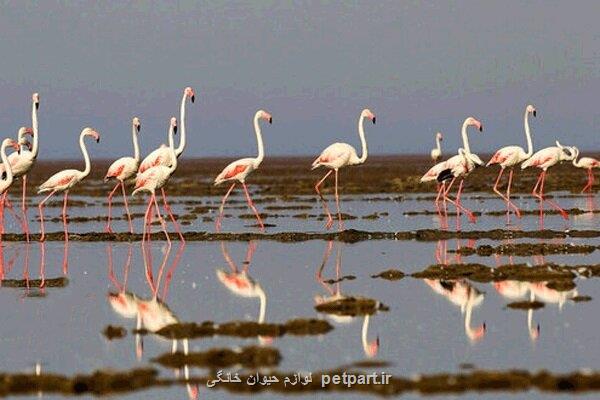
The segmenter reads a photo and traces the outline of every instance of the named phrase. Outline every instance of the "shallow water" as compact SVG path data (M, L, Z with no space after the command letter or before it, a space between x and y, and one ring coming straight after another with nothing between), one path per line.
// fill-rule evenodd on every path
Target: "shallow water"
M218 323L236 320L282 323L294 317L327 319L335 330L318 336L239 339L231 337L216 337L190 340L190 351L203 351L216 347L270 345L280 350L282 358L278 371L314 371L331 369L369 359L386 361L391 364L376 368L396 376L464 371L464 365L479 369L546 369L556 373L600 368L595 297L600 288L597 278L575 278L576 290L558 293L540 284L521 283L506 287L463 281L452 282L428 281L408 277L394 282L370 277L391 267L412 274L436 263L477 262L491 267L512 262L535 265L548 262L572 265L598 263L598 253L526 257L461 256L446 251L461 247L504 243L492 240L427 242L381 240L347 244L314 240L298 243L256 242L191 242L181 248L176 241L170 250L162 240L150 244L151 258L144 255L141 243L35 243L5 242L2 247L2 279L69 277L66 288L0 288L2 314L0 371L31 371L38 362L43 371L70 375L108 368L125 369L151 365L169 378L182 374L150 362L152 358L171 351L172 342L151 334L138 338L131 332L136 326L136 316L122 317L108 301L108 292L127 292L151 301L154 291L181 322L214 321ZM343 211L358 217L384 211L390 215L373 220L361 219L346 221L346 228L387 231L431 228L436 222L431 216L402 216L403 211L432 210L432 204L411 195L401 201L376 200L376 194L345 198ZM363 316L339 318L317 312L314 307L318 301L334 295L373 297L390 308L367 319ZM311 204L312 210L267 211L289 215L265 220L277 224L268 231L322 231L322 221L290 217L296 213L320 214L319 203L297 202L284 205ZM217 270L241 272L244 268L266 295L241 296L219 280ZM547 229L595 229L600 215L594 214L564 222L554 215L544 221ZM130 398L188 398L185 385L148 390L119 397ZM250 220L235 217L249 212L246 208L226 210L234 216L223 220L224 231L253 230ZM70 216L106 215L102 198L75 198L95 205L70 208ZM532 298L545 302L545 308L532 311L506 309L508 302ZM503 203L494 199L469 197L464 204L483 210L503 210ZM490 229L503 227L504 217L483 216L475 226L463 221L464 229ZM484 394L483 399L557 397L534 391L520 394ZM128 331L124 339L109 340L101 333L108 324L124 326ZM71 232L101 231L103 222L71 223ZM233 394L200 385L199 397L228 398ZM203 222L198 218L183 229L214 231L214 222ZM586 198L558 198L564 207L585 207ZM516 228L537 229L537 215L525 216ZM596 239L559 239L556 243L582 243L598 245L600 240ZM175 198L174 213L184 213L186 198ZM569 299L577 294L593 296L593 301L575 303ZM363 396L337 393L319 396L325 398L359 398ZM323 282L350 275L357 278L337 283ZM61 223L48 223L47 231L61 231ZM207 370L191 367L191 375L205 376ZM204 198L201 203L216 207L217 198ZM47 216L57 216L61 208L49 206ZM115 232L127 229L124 221L116 221ZM279 398L279 394L263 393L262 398ZM533 238L510 242L540 242ZM143 205L136 205L132 211L143 212ZM522 201L535 208L530 198ZM511 288L519 296L508 296ZM260 210L271 203L259 203ZM265 312L261 319L261 300ZM16 227L8 223L8 232Z

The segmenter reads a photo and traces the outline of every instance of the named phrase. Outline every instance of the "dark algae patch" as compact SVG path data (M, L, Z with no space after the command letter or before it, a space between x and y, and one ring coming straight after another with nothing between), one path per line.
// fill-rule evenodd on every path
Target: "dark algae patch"
M352 297L351 296L337 299L330 301L324 302L315 306L316 311L328 314L331 314L343 316L350 316L352 317L357 316L372 315L380 311L388 311L390 308L374 299L359 297Z
M209 321L204 322L199 324L195 323L180 323L167 326L156 332L156 334L172 339L211 337L216 335L240 337L246 338L262 336L267 337L277 337L285 335L294 335L299 336L324 334L333 329L332 325L326 321L314 319L292 319L282 324L268 323L261 323L246 321L236 321L219 324ZM139 333L146 333L142 331Z
M513 302L506 305L507 308L514 309L524 310L535 309L543 308L544 307L544 303L537 301L519 301L517 302Z
M589 254L597 250L599 246L589 245L559 244L545 243L520 243L518 244L505 244L497 246L483 245L476 248L463 247L457 250L449 250L449 252L455 252L466 256L476 254L479 256L489 256L497 254L502 255L527 256L538 255L561 254Z
M68 278L64 277L60 277L56 278L47 278L43 280L39 279L5 279L0 282L0 287L18 288L39 287L43 286L53 288L59 288L66 287L69 282Z
M246 368L250 368L273 367L278 365L281 359L280 352L275 348L255 346L250 346L235 350L226 348L214 349L210 349L204 352L190 353L186 355L180 352L164 354L156 358L152 359L152 361L159 364L164 367L176 368L180 368L186 365L199 367L218 368L224 368L239 365Z
M586 296L583 295L579 296L575 296L570 299L574 302L588 302L592 300L592 297L590 296Z
M102 332L105 337L109 340L120 339L125 337L127 333L126 329L124 327L118 326L108 325Z
M402 271L393 269L389 269L378 274L370 276L373 278L379 278L391 281L395 281L404 278L405 274Z

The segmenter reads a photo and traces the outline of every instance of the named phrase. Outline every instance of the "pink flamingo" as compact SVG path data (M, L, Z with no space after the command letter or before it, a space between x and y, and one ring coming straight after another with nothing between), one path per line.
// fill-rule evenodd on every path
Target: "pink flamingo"
M215 180L213 185L218 185L224 182L233 181L233 182L223 198L219 210L219 215L216 222L216 230L220 231L225 203L227 199L233 190L237 182L241 183L245 193L247 203L254 213L256 217L261 230L264 231L264 225L257 210L252 201L245 182L246 177L253 171L258 169L264 158L264 147L259 122L260 118L266 121L270 124L272 123L272 115L261 109L256 112L253 121L257 141L258 151L258 156L255 158L245 158L234 161L225 167Z
M152 220L151 211L154 204L157 215L168 243L170 244L170 239L166 229L166 224L160 212L157 202L155 193L156 189L163 189L171 176L177 168L177 158L175 154L174 143L174 135L177 130L177 121L175 117L171 117L168 137L172 163L170 166L158 165L148 169L142 173L137 175L135 189L132 193L132 197L141 191L145 191L151 194L145 214L143 234L143 241L148 233L149 236L148 228ZM176 221L173 215L167 205L166 197L164 197L165 204L165 208L174 224L181 241L185 241Z
M322 166L330 169L320 181L315 185L315 189L321 200L325 211L327 215L326 229L330 229L333 224L333 219L328 207L325 199L321 193L319 188L330 175L333 172L335 172L335 196L340 230L343 229L343 225L339 203L338 186L338 170L343 167L362 164L366 161L368 153L367 146L363 124L365 118L370 119L374 125L377 117L368 109L364 109L361 113L358 122L358 130L362 148L362 154L359 158L356 151L351 145L344 143L334 143L323 150L318 158L312 164L312 170Z
M563 161L572 161L574 158L574 154L573 149L563 146L556 140L556 146L551 146L538 151L532 156L521 164L521 168L536 167L542 170L532 191L532 195L539 200L540 214L540 226L543 227L543 216L544 208L543 204L545 199L554 208L558 211L566 221L568 218L568 213L559 206L556 202L544 198L544 185L547 169Z
M138 169L140 158L140 153L138 141L138 135L141 127L139 117L134 117L132 121L132 136L134 151L134 157L122 157L115 161L111 164L105 177L105 182L113 178L117 180L117 183L108 196L108 217L105 229L106 232L113 232L110 226L111 214L112 199L117 189L121 187L128 220L130 233L133 233L133 229L131 217L127 201L125 186L125 182L128 182L135 178Z
M493 285L497 292L507 299L514 300L525 298L528 292L530 292L530 302L535 300L534 294L531 290L532 283L518 281L508 280L506 281L502 281L494 282ZM535 325L533 321L533 309L529 308L527 315L527 327L531 341L535 341L539 338L540 330L540 324Z
M2 141L0 148L0 155L2 162L5 167L5 178L3 175L3 179L0 179L0 194L1 198L0 203L0 240L4 231L4 207L6 200L7 192L13 182L14 176L13 177L12 167L6 154L7 147L12 146L15 150L19 150L19 146L17 142L9 138L7 138Z
M33 93L32 98L32 110L31 114L32 124L32 128L28 128L24 127L20 128L18 135L18 142L20 146L20 151L11 154L8 158L10 164L12 168L13 178L22 178L22 201L21 208L23 217L22 218L23 228L25 232L27 241L29 241L29 229L28 224L26 198L27 174L32 168L37 158L39 149L38 130L38 122L37 113L40 102L38 93ZM28 145L25 135L33 135L33 142L31 150ZM4 164L0 166L0 174L4 174Z
M587 191L591 193L594 182L593 168L600 168L600 161L596 159L589 157L583 157L578 160L577 159L579 155L579 149L576 147L572 147L574 152L573 165L578 168L587 169L588 179L587 183L581 191L582 194Z
M441 145L441 141L443 140L443 136L441 132L437 132L436 135L436 147L432 149L430 153L433 163L436 164L441 157L442 156Z
M535 118L537 113L534 106L527 105L524 116L524 126L527 145L527 153L521 146L507 146L500 149L495 153L486 166L499 164L501 168L493 188L494 192L500 196L506 203L507 209L507 223L510 223L510 210L511 206L518 218L522 217L519 209L510 199L510 191L513 175L513 170L514 166L526 160L533 155L533 147L528 118L531 113ZM510 169L506 194L502 194L498 189L498 185L506 167Z
M66 243L68 240L67 216L66 212L68 199L68 193L71 188L88 176L91 170L91 164L88 152L84 140L85 136L89 136L96 140L97 144L100 140L100 135L93 128L87 127L81 131L79 139L79 145L83 155L85 163L85 169L81 171L74 169L69 169L61 171L53 175L47 180L39 186L38 193L50 192L38 205L40 216L40 241L45 241L45 235L43 209L44 205L50 197L57 193L64 192L64 196L62 214L65 238Z
M155 166L162 165L167 167L172 164L172 154L168 146L162 144L161 146L153 151L141 161L139 168L139 172L142 173L148 169ZM181 127L180 134L180 141L178 146L175 150L176 157L179 157L183 152L185 148L186 142L185 117L186 99L189 98L193 104L195 100L195 95L194 90L190 87L185 87L180 107L180 123Z
M442 182L438 190L435 203L439 215L441 216L441 212L439 204L440 200L448 201L456 207L457 211L457 227L460 220L460 211L463 211L468 217L471 222L476 222L476 218L472 212L463 206L460 201L460 197L462 192L464 178L475 168L475 165L483 165L481 159L475 154L471 152L467 132L468 126L475 126L481 133L483 130L483 126L481 122L472 117L467 117L463 123L461 130L461 135L464 147L459 149L458 154L444 161L433 166L426 174L421 177L421 182L435 181ZM448 194L457 177L461 179L455 200L449 199ZM452 178L451 182L446 189L445 180Z

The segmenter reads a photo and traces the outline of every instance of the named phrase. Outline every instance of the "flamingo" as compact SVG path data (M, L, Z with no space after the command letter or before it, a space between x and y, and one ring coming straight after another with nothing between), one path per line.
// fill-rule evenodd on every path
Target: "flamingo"
M581 191L581 193L588 191L591 193L594 182L593 168L600 168L600 161L594 158L588 157L583 157L578 160L577 159L579 155L579 149L573 146L572 148L574 152L573 165L578 168L587 169L588 179L587 183Z
M464 178L475 168L475 165L483 165L481 159L475 154L471 152L467 132L468 126L475 126L481 133L484 127L480 121L472 117L469 117L464 120L461 130L461 135L464 147L459 149L458 154L445 161L439 163L430 168L425 175L421 177L420 182L427 182L436 180L442 183L438 190L435 203L439 215L441 215L439 204L441 198L448 201L457 208L457 225L460 218L459 210L465 212L472 223L476 222L476 218L472 212L464 207L460 202L460 196L462 192ZM455 180L460 177L461 179L455 200L449 199L448 195ZM445 180L452 178L451 182L446 189Z
M140 160L140 153L138 141L138 133L140 132L141 126L138 116L132 119L132 136L134 151L134 157L122 157L115 161L111 164L105 177L105 182L113 178L117 180L117 183L108 196L108 217L105 229L106 232L112 232L110 225L112 200L113 196L118 188L121 187L128 220L130 233L133 233L133 229L131 217L127 201L125 186L125 181L129 182L136 176Z
M160 222L168 243L170 244L170 239L166 229L166 224L160 212L155 193L156 189L161 189L165 186L177 167L177 159L174 147L174 135L177 130L177 120L173 116L170 120L169 132L168 136L169 144L168 148L171 152L171 158L172 162L170 166L158 165L146 170L142 173L137 175L135 186L132 196L134 196L141 191L145 191L151 194L145 214L143 234L143 240L145 240L147 233L147 229L151 221L151 213L152 207L154 204ZM169 209L165 206L168 213L176 228L182 242L185 241L176 221ZM167 205L165 196L165 205Z
M13 178L22 178L22 204L21 204L23 228L25 232L27 241L29 241L29 229L28 224L26 198L27 174L32 168L37 158L39 147L38 124L37 112L39 108L40 101L40 97L38 93L32 93L32 109L31 114L32 124L32 128L21 127L18 133L18 142L20 146L20 151L12 154L7 158L12 168ZM31 150L27 145L26 135L33 135L33 140ZM0 174L4 174L5 170L4 163L0 167Z
M246 177L253 171L258 169L264 158L264 147L259 122L260 118L272 125L272 115L262 109L257 111L253 119L253 123L257 141L258 150L258 154L256 158L243 158L232 162L224 168L220 174L216 178L214 182L215 186L228 181L233 181L233 182L223 198L219 210L219 215L216 222L216 230L220 231L225 203L227 199L233 190L237 182L241 183L245 193L247 203L254 213L256 217L261 230L264 231L264 225L257 210L252 201L245 182Z
M6 154L7 147L12 146L15 150L19 151L19 146L17 142L9 138L7 138L2 141L0 148L0 155L2 162L5 167L5 177L2 179L0 179L0 194L1 198L0 203L0 238L4 231L4 205L6 201L7 192L11 185L12 185L14 176L13 175L12 167Z
M84 140L85 136L90 136L98 143L100 140L100 134L91 127L86 127L81 132L79 138L79 145L83 155L85 163L85 169L81 171L74 169L67 169L54 174L47 180L39 186L38 193L50 192L38 205L40 217L40 241L45 241L45 235L43 209L44 205L50 197L57 193L64 192L64 196L62 214L65 238L65 242L68 242L67 214L66 213L68 198L68 193L71 188L88 176L91 170L91 164L88 152Z
M531 140L531 133L529 129L529 114L536 116L537 114L535 107L530 104L525 108L524 124L525 126L525 137L527 140L527 153L521 146L506 146L497 151L485 167L496 164L500 164L500 172L494 186L494 192L506 202L506 220L510 223L510 211L511 206L518 218L521 218L521 211L510 199L510 186L512 182L514 166L523 162L533 155L533 144ZM498 185L506 167L510 168L508 179L508 184L506 188L506 194L502 194L498 189Z
M430 153L433 162L435 165L438 161L438 159L442 156L441 145L441 141L443 140L443 136L441 132L437 132L436 135L436 147L432 149Z
M528 159L521 164L521 168L525 169L529 167L536 167L542 170L532 191L532 195L539 200L540 214L540 226L543 227L543 214L544 208L543 204L545 199L551 206L557 210L566 221L568 218L568 213L559 206L556 202L544 198L544 185L547 169L563 161L573 161L575 155L572 148L563 146L556 140L556 146L551 146L540 150L534 154Z
M497 292L507 299L514 300L525 298L528 292L530 292L530 301L532 302L536 299L531 288L532 283L510 280L506 281L502 281L494 282L493 285ZM531 341L534 341L538 339L540 331L540 325L534 326L533 319L533 309L529 307L527 315L527 327Z
M359 117L358 124L358 131L362 149L362 154L359 158L354 147L346 143L334 143L323 150L318 158L312 164L312 170L322 166L326 167L330 169L320 181L315 185L315 190L322 202L324 210L327 214L327 218L326 229L330 229L333 224L333 218L328 208L327 203L320 191L319 188L330 175L335 170L335 196L340 230L343 229L343 224L339 205L338 186L338 170L343 167L362 164L366 161L368 153L363 123L365 118L370 119L374 125L377 119L370 109L363 109Z

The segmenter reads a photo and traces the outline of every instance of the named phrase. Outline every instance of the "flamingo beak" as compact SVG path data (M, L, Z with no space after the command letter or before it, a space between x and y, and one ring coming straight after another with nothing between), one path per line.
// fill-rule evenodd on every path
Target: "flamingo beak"
M273 118L271 117L270 116L268 120L269 124L273 124L272 123Z
M177 126L174 126L173 128L174 134L177 134L177 130L178 130Z
M479 127L479 131L482 132L483 131L483 127L482 123Z
M537 111L535 110L533 110L533 116L536 117L537 115Z
M39 108L39 102L36 101L35 104L35 109L38 110Z
M191 98L191 102L194 103L195 101L195 94L192 94L190 100Z
M141 124L138 124L136 127L137 132L139 133L141 129Z
M372 121L373 124L376 124L376 118L377 117L373 116Z

